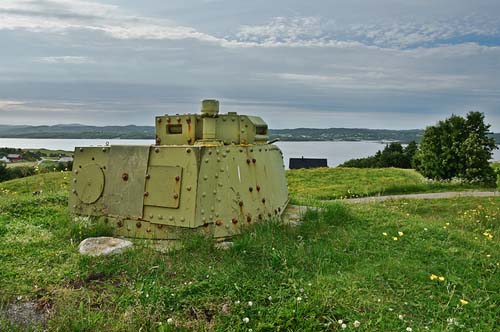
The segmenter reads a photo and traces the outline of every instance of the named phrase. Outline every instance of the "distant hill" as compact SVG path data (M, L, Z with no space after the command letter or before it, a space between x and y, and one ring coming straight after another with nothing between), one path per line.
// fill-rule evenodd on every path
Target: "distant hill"
M70 124L66 125L40 126L16 126L0 125L0 137L7 138L55 138L78 139L112 139L116 138L125 139L150 139L155 137L155 128L148 126L137 126L133 125L125 126L106 126L102 127L81 125L77 124Z
M64 125L42 126L21 126L0 125L0 137L5 138L35 138L88 139L154 139L155 135L155 128L151 126L137 126L133 125L125 126L105 126L101 127L76 124L68 124ZM278 138L283 141L398 141L403 143L407 143L413 140L419 142L424 131L420 129L404 130L368 129L360 128L330 128L326 129L304 128L298 128L296 129L270 129L270 135L271 139ZM500 133L494 134L496 142L500 144Z

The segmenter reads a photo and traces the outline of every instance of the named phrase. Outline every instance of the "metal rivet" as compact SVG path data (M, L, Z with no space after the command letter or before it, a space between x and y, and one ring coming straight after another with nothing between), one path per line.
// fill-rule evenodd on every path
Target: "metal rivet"
M147 197L149 196L149 192L144 192L144 196Z
M119 220L117 223L118 228L119 227L123 227L123 221Z
M252 218L249 214L247 217L247 222L251 222L252 220Z
M247 159L246 163L247 161L247 164L250 164L251 160L249 159Z
M186 191L191 191L192 189L191 185L190 187L189 185L186 189L188 190Z
M256 186L257 191L261 191L259 190L261 189L259 185Z
M82 152L85 150L82 148L80 148L79 151Z
M186 149L187 154L188 153L191 153L191 149L187 148L189 149ZM189 141L189 140L188 139L188 141Z
M243 201L240 201L239 204L240 207L244 206L243 205Z
M262 200L262 204L263 202L265 205L266 199L264 197Z
M174 217L173 216L169 216L169 220L172 221L174 220Z
M137 222L136 225L137 228L140 228L142 226L141 222Z
M159 148L155 148L155 153L159 153L160 149Z
M217 227L218 226L221 226L222 224L222 222L219 218L216 222Z
M177 193L173 195L174 199L178 199L178 197L179 197Z
M249 191L252 192L253 192L253 188L251 187L249 187Z
M176 176L175 179L177 182L181 179L180 178L179 176Z
M149 228L145 231L148 233L152 232L151 231L151 229Z
M149 175L151 174L147 174L146 177L147 180L149 180L151 176Z
M237 224L238 222L239 221L235 218L232 218L232 222L233 224Z
M256 162L256 159L254 158L253 157L252 161L255 165Z

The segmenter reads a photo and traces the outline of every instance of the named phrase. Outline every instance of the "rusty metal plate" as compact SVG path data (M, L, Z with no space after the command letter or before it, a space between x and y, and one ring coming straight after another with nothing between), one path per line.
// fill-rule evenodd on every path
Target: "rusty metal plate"
M104 174L100 166L96 164L89 164L82 167L75 176L76 183L75 184L76 195L82 202L87 204L91 204L95 202L100 198L104 188L104 184L105 180Z
M142 218L143 211L144 191L145 179L149 157L150 146L113 146L110 148L106 179L106 185L104 191L104 202L108 214L125 217L138 218Z
M182 167L166 166L150 166L148 169L145 191L144 205L171 208L178 208L180 200L180 191L182 180Z

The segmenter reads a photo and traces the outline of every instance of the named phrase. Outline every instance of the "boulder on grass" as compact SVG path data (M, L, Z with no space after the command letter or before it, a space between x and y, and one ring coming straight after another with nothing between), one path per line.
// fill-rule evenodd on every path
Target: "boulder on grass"
M79 246L79 252L83 255L96 256L116 254L122 253L125 250L133 246L132 242L122 239L110 237L95 237L91 238L88 238L82 241Z

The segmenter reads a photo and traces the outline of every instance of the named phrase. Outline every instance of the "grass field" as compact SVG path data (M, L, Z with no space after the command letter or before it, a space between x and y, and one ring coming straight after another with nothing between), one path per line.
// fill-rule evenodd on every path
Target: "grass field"
M481 188L481 186L453 181L430 181L414 170L408 169L387 168L377 169L345 168L337 168L303 169L288 171L287 178L291 194L292 201L299 203L313 203L319 200L326 200L383 195L437 192L469 190L491 190L495 188Z
M37 162L28 162L24 161L22 162L17 162L6 164L7 168L22 167L33 167L37 165Z
M106 226L72 222L66 213L68 173L51 173L0 183L0 305L4 312L14 303L34 302L38 308L50 308L51 313L45 328L50 331L473 331L495 332L500 323L500 240L500 198L465 198L425 201L405 201L352 205L338 202L323 204L324 210L306 213L303 224L294 227L276 222L256 225L234 240L234 247L225 251L216 250L210 240L200 237L185 239L183 249L164 254L152 250L139 241L135 248L119 256L97 258L81 257L78 253L78 242L88 236L110 234ZM304 173L288 173L292 197L332 198L328 193L343 193L341 189L330 188L330 182L340 178L326 174L322 182L316 174L309 186L302 189ZM351 192L377 192L391 180L388 174L382 185L352 187ZM0 323L1 331L26 331L25 327L16 327L4 318ZM361 176L355 173L350 181L354 185ZM392 182L403 186L404 178Z

